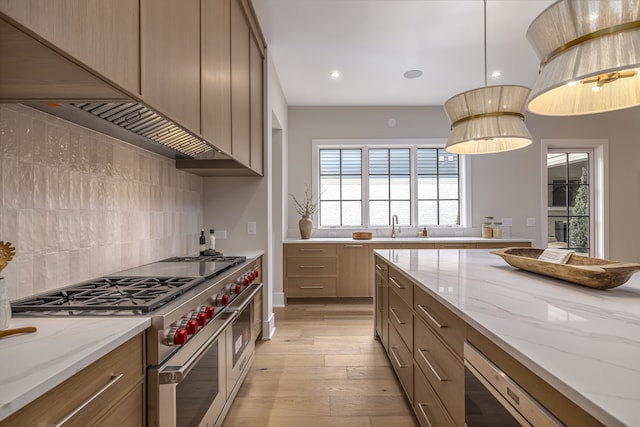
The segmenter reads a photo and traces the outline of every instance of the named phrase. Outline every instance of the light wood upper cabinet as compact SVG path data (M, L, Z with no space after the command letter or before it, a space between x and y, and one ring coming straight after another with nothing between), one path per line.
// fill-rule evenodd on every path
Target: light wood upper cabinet
M202 0L202 50L201 54L202 68L201 80L202 100L202 136L228 155L232 154L231 113L231 29L230 11L231 0Z
M141 0L141 38L142 98L161 113L165 114L178 123L195 133L200 134L200 33L200 0Z
M251 160L250 129L251 129L250 114L251 107L250 90L251 73L250 68L250 32L248 23L241 5L238 0L231 0L231 118L232 156L245 165L249 165Z
M263 174L264 138L264 81L264 57L255 36L252 34L250 41L250 142L250 167L259 174Z
M107 2L99 0L0 0L0 11L27 31L45 40L49 44L108 80L133 94L140 95L140 73L139 0L111 0ZM64 84L71 77L67 75L52 76L45 76L47 86ZM36 68L40 66L36 50L26 64ZM51 66L44 68L50 73L56 71L58 62L53 62ZM95 88L95 95L109 95L109 91L99 92ZM81 88L74 88L69 84L72 93L78 92ZM76 83L86 84L78 75ZM7 60L6 53L3 48L3 62ZM37 70L29 70L24 79ZM17 54L28 54L24 51ZM52 61L49 56L46 61Z

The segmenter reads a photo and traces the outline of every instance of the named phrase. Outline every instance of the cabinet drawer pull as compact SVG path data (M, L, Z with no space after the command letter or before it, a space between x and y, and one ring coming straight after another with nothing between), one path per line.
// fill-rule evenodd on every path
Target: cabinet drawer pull
M345 247L356 248L362 248L363 246L364 245L352 244L349 244L345 245Z
M302 248L298 250L300 251L298 252L323 252L324 250L325 249L315 248Z
M311 269L318 268L325 268L325 266L323 265L300 265L299 268Z
M410 365L403 364L398 357L395 352L396 349L398 349L398 347L390 347L390 352L395 360L399 368L408 368L409 366Z
M430 361L428 357L429 353L427 350L419 349L418 351L421 356L427 365L439 381L442 382L448 381L447 377L444 375L440 375L436 369L435 368L435 364Z
M390 308L389 310L391 314L395 317L396 321L401 325L407 324L405 323L407 322L403 322L396 313L397 310L394 308Z
M379 271L386 271L386 269L383 265L377 264L375 264L375 268Z
M449 327L445 324L439 322L427 311L426 306L422 305L418 305L418 308L435 324L437 328L446 328Z
M424 409L424 407L428 406L428 404L422 403L418 403L418 406L424 418L427 423L428 427L432 427L432 424L429 419Z
M300 286L300 289L324 289L324 286Z
M392 283L399 289L406 289L406 287L398 283L394 278L390 277L389 280Z
M81 411L95 400L124 377L124 374L120 374L115 376L111 376L110 381L103 387L77 407L63 419L59 423L47 426L50 427L61 427L69 421Z

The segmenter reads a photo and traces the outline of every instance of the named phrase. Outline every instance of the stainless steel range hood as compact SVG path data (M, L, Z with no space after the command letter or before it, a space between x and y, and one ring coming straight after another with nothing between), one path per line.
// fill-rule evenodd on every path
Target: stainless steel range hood
M174 159L185 158L195 158L215 149L210 143L185 130L140 102L92 102L70 103L50 103L28 103L29 106L73 122L80 125L131 143L140 147Z

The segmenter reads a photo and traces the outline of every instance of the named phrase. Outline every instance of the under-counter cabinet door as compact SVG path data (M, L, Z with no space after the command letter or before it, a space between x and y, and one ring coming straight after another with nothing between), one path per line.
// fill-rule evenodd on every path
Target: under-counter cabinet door
M31 403L0 422L0 427L47 426L63 425L67 427L84 427L93 425L127 427L140 427L144 425L145 415L144 392L145 369L144 334L139 334Z
M200 72L201 68L200 57L201 52L200 33L201 23L200 0L141 0L141 54L142 98L154 108L196 134L200 134Z
M338 280L338 297L369 297L373 296L370 278L370 252L368 247L364 244L342 244L338 246L339 271Z
M136 95L140 93L139 0L121 0L99 1L75 0L0 0L0 11L30 32L103 78ZM87 71L84 77L80 68L69 67L67 60L44 56L45 50L26 48L29 44L19 46L22 52L11 52L3 47L4 67L16 65L7 62L7 54L20 56L24 67L24 73L17 77L25 80L26 84L21 84L14 78L12 82L13 88L7 88L9 93L1 95L21 95L22 99L35 99L54 96L59 99L67 99L77 97L97 97L102 96L106 99L123 99L124 95L108 87L97 78L91 79ZM13 72L6 68L3 72ZM9 36L3 33L3 39Z
M388 294L389 294L387 281L388 275L388 265L380 259L376 257L374 261L375 267L375 281L376 291L374 300L376 308L375 313L376 332L386 350L388 350L388 311L389 307Z

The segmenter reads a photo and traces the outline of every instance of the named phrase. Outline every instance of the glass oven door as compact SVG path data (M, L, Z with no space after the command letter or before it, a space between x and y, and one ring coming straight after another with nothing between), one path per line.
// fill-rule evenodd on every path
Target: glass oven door
M202 330L188 341L186 345L179 350L158 368L150 368L148 372L148 425L162 427L188 427L213 426L221 415L227 399L226 369L227 339L227 331L230 327L231 316L229 319L215 319L212 323L222 323L214 334L209 334L207 338L201 336Z

